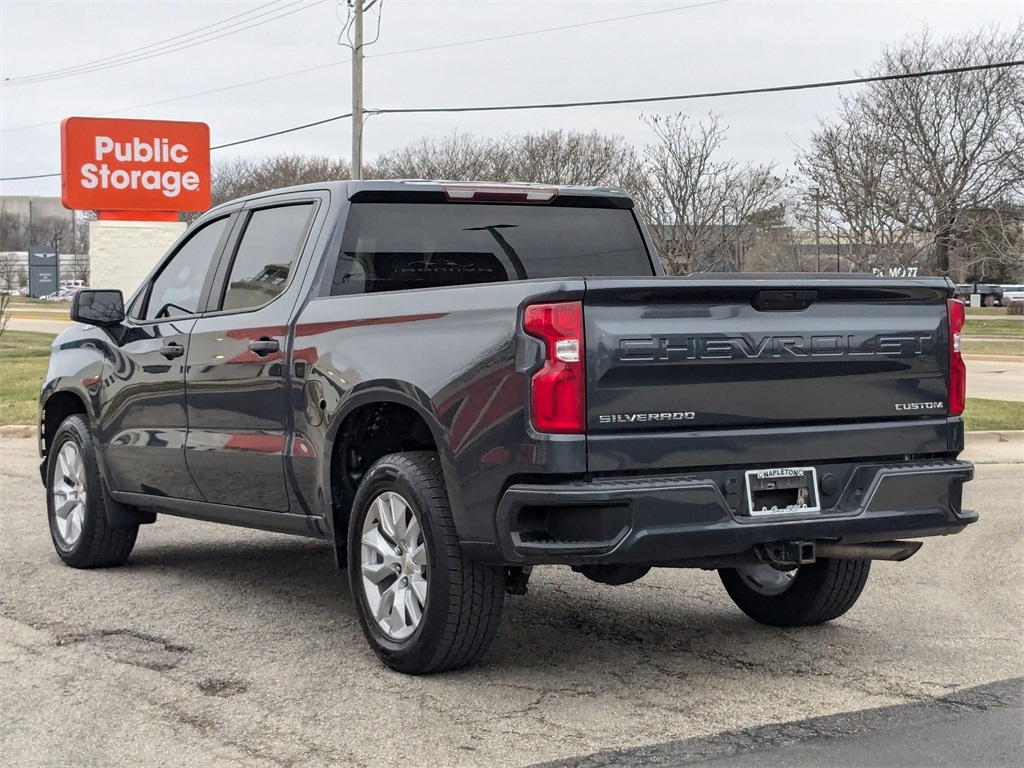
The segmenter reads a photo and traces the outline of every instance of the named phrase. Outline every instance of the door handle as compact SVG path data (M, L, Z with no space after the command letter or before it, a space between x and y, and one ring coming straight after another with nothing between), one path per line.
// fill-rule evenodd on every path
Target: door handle
M184 355L185 350L183 346L175 342L169 342L169 343L161 347L160 352L161 355L170 360Z
M264 357L272 353L279 351L280 347L278 340L267 337L263 337L257 341L250 342L249 349L259 357Z

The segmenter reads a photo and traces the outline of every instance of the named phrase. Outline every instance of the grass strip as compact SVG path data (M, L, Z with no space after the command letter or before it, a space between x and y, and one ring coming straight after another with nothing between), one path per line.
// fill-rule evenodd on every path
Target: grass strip
M7 330L0 337L0 425L19 424L36 424L39 392L47 369L50 349L54 336L50 334L12 331Z

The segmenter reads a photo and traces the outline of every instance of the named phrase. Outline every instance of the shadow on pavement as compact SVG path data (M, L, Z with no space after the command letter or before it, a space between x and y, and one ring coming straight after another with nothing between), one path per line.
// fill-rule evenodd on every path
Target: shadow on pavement
M494 646L483 662L483 668L514 673L530 670L575 668L596 662L614 669L615 676L635 674L649 678L654 667L685 675L687 665L681 653L695 662L725 663L734 667L755 666L742 658L755 645L759 656L782 657L792 652L795 637L811 637L846 642L860 634L855 628L833 625L785 631L759 626L735 610L722 591L720 600L641 582L620 588L596 585L566 569L546 570L547 578L532 581L528 596L507 596L504 617ZM298 539L260 537L260 541L177 545L151 545L136 552L122 574L158 578L175 575L188 581L217 583L219 597L243 610L258 609L262 615L287 621L291 632L317 632L325 612L359 632L345 573L336 570L332 546L322 542ZM707 574L715 591L719 589L716 574ZM657 570L646 578L657 584ZM481 667L466 672L479 675Z

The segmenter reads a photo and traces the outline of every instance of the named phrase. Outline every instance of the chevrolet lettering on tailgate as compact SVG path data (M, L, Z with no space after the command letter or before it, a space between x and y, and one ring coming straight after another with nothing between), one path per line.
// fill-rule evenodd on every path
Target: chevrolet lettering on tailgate
M624 338L619 341L618 357L624 362L670 362L701 359L747 359L791 357L842 357L889 356L904 357L931 354L936 344L930 333L915 334L858 336L854 335L831 335L809 336L783 335L762 337L756 342L745 336L697 336L669 335L640 338Z

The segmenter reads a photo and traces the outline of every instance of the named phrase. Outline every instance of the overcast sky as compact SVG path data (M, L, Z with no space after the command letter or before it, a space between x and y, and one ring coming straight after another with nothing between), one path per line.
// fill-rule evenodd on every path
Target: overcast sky
M883 47L927 26L939 36L971 31L986 23L1012 28L1024 14L1024 0L942 2L737 0L656 2L581 0L384 0L379 42L366 50L366 108L513 104L654 96L846 78L868 72ZM0 177L59 172L59 120L73 114L207 121L216 145L347 112L351 109L350 51L337 43L346 11L333 0L221 1L49 2L45 0L0 0ZM424 136L441 137L456 130L489 135L560 128L620 134L639 146L651 138L640 113L721 113L729 126L727 152L738 159L791 165L796 148L805 142L817 119L835 110L838 90L825 90L660 104L485 114L373 116L366 122L365 153L368 158ZM180 51L90 73L19 85L18 79L106 59L248 13L225 23L257 25ZM238 155L259 156L287 152L350 155L350 122L342 121L213 153L214 161ZM59 177L41 180L0 182L0 194L60 194ZM537 31L623 16L631 18L542 33ZM278 79L203 95L194 94L267 78ZM452 45L507 34L510 39ZM310 72L280 78L286 73L332 64ZM376 17L367 17L368 33L376 32Z

